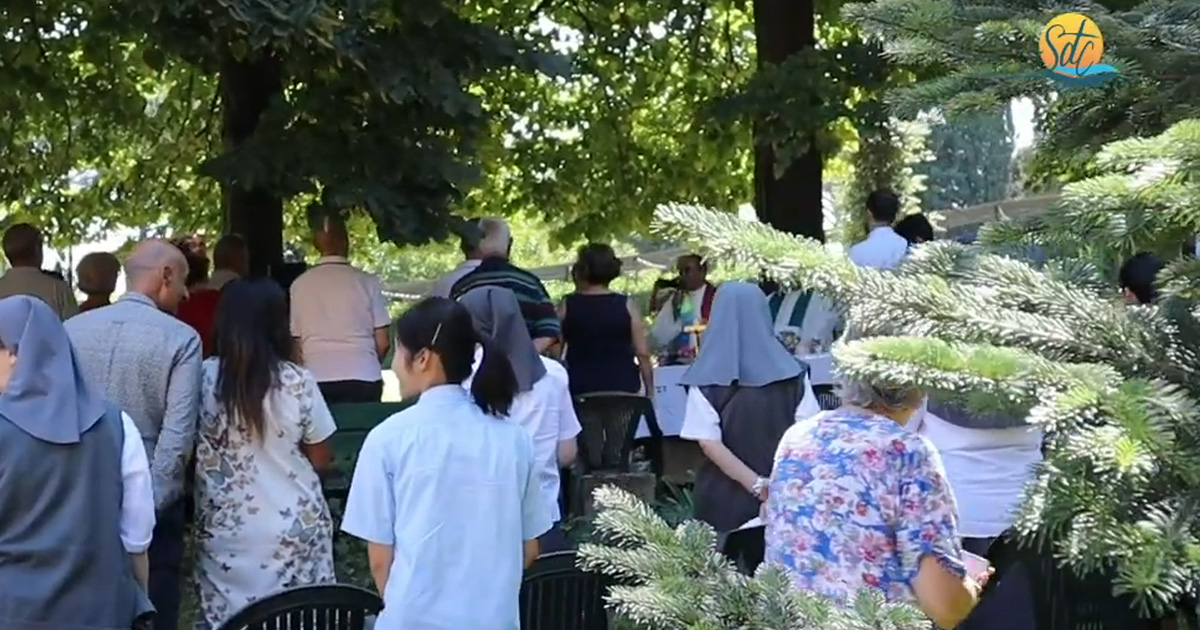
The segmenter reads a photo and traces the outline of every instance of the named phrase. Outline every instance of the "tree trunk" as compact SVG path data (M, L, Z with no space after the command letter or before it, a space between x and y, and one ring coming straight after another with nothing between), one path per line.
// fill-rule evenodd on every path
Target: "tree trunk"
M755 139L755 206L759 219L779 230L824 241L823 212L822 157L815 147L796 158L779 177L775 177L775 157L772 148ZM778 64L799 51L816 46L815 16L813 0L754 0L754 14L758 67Z
M252 137L261 117L274 97L281 94L283 86L282 69L278 59L269 56L254 60L239 61L227 56L221 64L220 81L224 149L228 151L235 149ZM260 189L247 189L231 185L224 188L224 232L241 234L246 240L250 257L250 275L255 276L266 276L283 261L283 200L268 191Z

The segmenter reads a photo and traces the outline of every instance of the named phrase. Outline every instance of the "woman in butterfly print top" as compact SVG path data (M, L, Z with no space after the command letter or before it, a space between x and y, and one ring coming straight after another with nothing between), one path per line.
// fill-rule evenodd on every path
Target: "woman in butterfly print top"
M202 615L196 626L201 630L215 628L250 602L288 587L335 582L332 552L332 523L317 472L327 466L331 453L326 442L336 427L311 373L287 359L292 351L283 292L270 281L235 280L225 287L217 313L215 330L217 357L204 361L201 411L196 468L197 543L196 584Z

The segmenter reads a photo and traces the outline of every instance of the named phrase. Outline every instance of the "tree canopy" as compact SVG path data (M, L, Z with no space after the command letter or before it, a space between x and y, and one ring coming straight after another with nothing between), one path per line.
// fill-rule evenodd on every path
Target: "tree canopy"
M269 199L293 200L320 209L360 208L373 218L383 238L419 242L447 236L449 207L479 177L478 150L489 131L481 97L473 86L492 72L561 73L564 68L539 38L500 30L503 7L466 4L454 8L439 0L396 3L368 0L293 3L235 0L214 3L179 0L150 3L130 1L23 0L5 7L0 22L9 36L0 41L0 76L7 86L4 103L23 116L8 117L0 153L7 168L0 186L3 202L32 215L44 207L60 208L86 224L94 216L101 224L150 222L167 212L182 223L213 223L232 191L260 191Z

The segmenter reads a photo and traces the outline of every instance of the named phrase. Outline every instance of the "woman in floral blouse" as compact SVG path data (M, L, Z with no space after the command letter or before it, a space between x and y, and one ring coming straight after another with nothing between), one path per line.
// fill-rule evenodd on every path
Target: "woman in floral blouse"
M766 562L783 567L791 576L797 588L847 602L862 589L878 589L890 601L912 601L940 627L953 628L964 619L977 602L981 586L988 576L966 576L956 524L956 508L937 453L925 439L904 429L904 425L923 401L921 393L910 389L888 389L852 381L841 388L843 406L797 423L784 434L776 452L765 512Z
M310 371L291 361L293 349L283 291L271 280L234 280L224 287L217 311L214 330L216 356L203 363L202 400L196 458L196 588L201 611L196 630L212 630L249 603L287 588L335 582L332 547L332 520L317 476L330 462L332 451L328 441L337 427Z

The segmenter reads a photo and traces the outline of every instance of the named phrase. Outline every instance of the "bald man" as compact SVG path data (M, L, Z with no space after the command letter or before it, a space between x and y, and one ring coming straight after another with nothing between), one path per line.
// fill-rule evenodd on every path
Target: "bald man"
M183 552L184 509L183 494L185 475L196 439L201 379L201 342L195 330L172 315L186 294L187 262L178 248L163 240L148 240L137 245L124 264L128 291L110 306L81 313L65 323L86 378L132 418L140 431L150 461L157 521L149 553L150 569L149 597L157 610L154 630L175 630L178 622L180 595L180 568Z
M42 270L44 252L42 235L36 227L27 223L22 223L11 226L4 232L2 243L3 251L11 267L0 279L0 298L16 295L26 295L38 298L46 303L64 320L74 315L78 310L76 299L69 285L62 279Z

